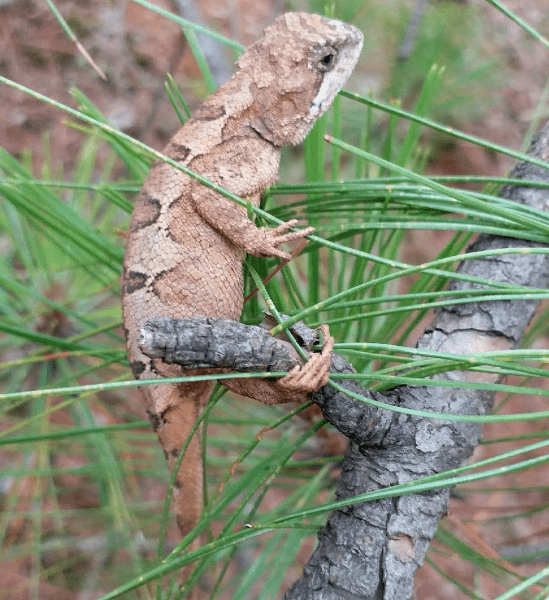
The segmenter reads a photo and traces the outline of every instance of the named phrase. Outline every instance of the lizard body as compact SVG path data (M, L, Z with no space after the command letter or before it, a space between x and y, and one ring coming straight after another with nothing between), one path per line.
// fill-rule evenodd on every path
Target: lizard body
M278 18L239 59L235 75L202 103L193 116L172 138L163 153L230 191L258 205L264 188L276 181L281 146L299 143L329 106L355 66L362 44L362 35L356 28L338 21L303 13L288 13ZM295 220L271 230L258 227L247 218L245 209L163 162L156 162L152 168L137 201L130 228L123 270L123 312L129 360L136 378L151 379L184 374L181 369L143 355L139 347L139 329L150 317L165 316L180 318L199 315L240 319L243 300L242 260L247 253L256 256L290 258L278 245L311 233L312 228L286 233ZM210 395L211 382L148 385L142 388L148 414L172 469L188 435ZM232 389L267 403L295 400L306 392L316 390L327 381L330 348L326 349L300 370L274 383L257 380L223 380ZM197 523L202 505L200 436L194 435L177 475L174 493L175 514L183 536ZM309 372L308 382L300 376Z

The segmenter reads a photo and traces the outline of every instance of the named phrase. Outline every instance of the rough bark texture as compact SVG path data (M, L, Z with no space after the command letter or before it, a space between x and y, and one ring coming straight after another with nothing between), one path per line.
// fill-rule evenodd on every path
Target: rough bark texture
M319 542L301 577L284 596L285 600L405 600L413 597L413 581L416 570L421 565L440 518L446 513L450 489L445 489L357 504L334 511L318 536ZM441 472L466 464L480 438L482 428L476 424L420 418L373 407L352 399L328 385L311 395L329 421L351 439L350 447L342 465L342 475L337 488L337 497L341 499ZM143 329L142 341L149 351L168 360L183 361L185 367L214 367L235 370L285 370L296 364L296 358L286 342L272 339L261 329L222 319L194 319L177 322L157 319ZM418 342L420 348L458 354L514 348L520 341L537 305L532 299L461 304L439 309L432 323ZM350 380L342 380L341 385L368 398L408 408L455 414L485 414L491 407L494 394L480 391L430 387L401 387L380 394L369 391ZM546 255L521 253L511 255L464 261L459 266L460 272L499 282L541 288L549 286L549 259ZM549 190L515 186L502 188L502 197L542 210L549 210ZM504 248L530 248L540 245L530 242L482 234L468 251ZM549 170L521 162L512 173L512 177L549 182ZM436 377L463 381L494 382L498 377L489 373L454 371ZM545 126L529 153L546 161L549 157L549 126ZM331 373L350 373L354 370L343 358L333 355ZM469 289L479 286L454 280L450 289Z

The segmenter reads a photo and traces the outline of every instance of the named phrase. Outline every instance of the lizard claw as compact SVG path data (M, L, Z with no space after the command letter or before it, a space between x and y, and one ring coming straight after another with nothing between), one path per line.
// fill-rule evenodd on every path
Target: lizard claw
M298 224L297 219L292 219L272 229L262 228L258 230L260 233L260 239L254 240L255 244L254 243L246 248L247 252L255 256L266 256L277 257L289 261L291 257L290 253L280 249L279 246L284 243L297 239L302 238L314 232L314 227L308 227L295 232L283 233Z
M278 243L286 242L295 239L301 238L314 232L314 227L308 227L304 229L284 234L284 232L298 224L298 219L292 219L284 223L283 223L272 230L272 234L276 235Z
M283 378L279 380L279 384L289 391L305 394L317 391L328 382L332 351L334 344L334 338L330 335L328 325L320 325L319 329L323 335L323 346L321 352L313 354L309 361L302 366L296 366Z

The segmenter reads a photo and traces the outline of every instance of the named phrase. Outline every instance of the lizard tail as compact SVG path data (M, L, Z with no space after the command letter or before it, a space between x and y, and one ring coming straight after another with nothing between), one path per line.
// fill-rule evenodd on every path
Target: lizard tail
M164 403L169 396L168 406L160 415L156 414L150 416L164 451L172 474L177 464L180 455L194 426L209 398L213 384L208 381L200 382L173 384L161 384L155 387L154 393L162 392ZM195 526L200 518L203 506L203 476L201 443L200 439L201 433L200 428L194 434L187 446L176 476L173 493L174 512L182 537L186 536Z
M213 386L211 381L174 384L161 384L153 387L152 395L162 394L162 400L169 405L161 414L149 412L153 425L164 451L172 474L178 462L179 457L195 424L208 400ZM186 536L197 524L201 516L203 505L203 474L201 440L201 428L198 428L186 448L176 476L173 491L173 511L182 537ZM182 568L179 578L180 583L184 584L192 572L195 565L190 564ZM195 586L187 597L190 600L198 600L199 592ZM189 545L189 550L195 550L200 545L200 536ZM148 406L155 406L153 402Z

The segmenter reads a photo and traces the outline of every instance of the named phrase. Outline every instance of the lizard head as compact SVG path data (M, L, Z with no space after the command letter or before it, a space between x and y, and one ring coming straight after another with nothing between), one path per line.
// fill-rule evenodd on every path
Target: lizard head
M348 78L357 62L363 44L363 35L357 28L339 21L313 14L301 13L285 13L265 30L263 36L246 50L237 63L237 75L247 77L252 88L256 115L250 125L264 138L279 146L296 144L302 141L315 122L329 107L333 100Z

